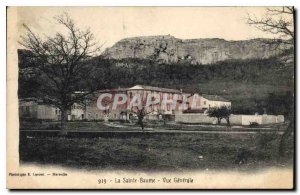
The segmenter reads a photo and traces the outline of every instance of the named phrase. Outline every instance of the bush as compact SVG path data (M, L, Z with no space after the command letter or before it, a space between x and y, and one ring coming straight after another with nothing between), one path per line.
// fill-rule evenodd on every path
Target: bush
M254 128L255 127L259 127L259 124L256 122L250 122L249 127Z

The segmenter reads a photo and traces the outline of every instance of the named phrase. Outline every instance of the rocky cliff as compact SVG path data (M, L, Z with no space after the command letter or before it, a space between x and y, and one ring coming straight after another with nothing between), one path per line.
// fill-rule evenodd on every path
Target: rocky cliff
M161 62L168 63L183 61L187 61L193 64L209 64L224 60L235 59L264 59L279 54L280 50L276 45L268 43L270 41L263 39L257 39L238 41L227 41L223 39L213 38L215 39L179 39L169 35L164 36L150 36L127 38L123 39L104 51L104 55L108 58L117 59L133 58L146 59L153 59Z

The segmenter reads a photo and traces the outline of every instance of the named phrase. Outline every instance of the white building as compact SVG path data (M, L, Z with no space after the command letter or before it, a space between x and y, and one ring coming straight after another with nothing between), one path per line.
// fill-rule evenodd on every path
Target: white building
M202 109L216 108L224 106L229 107L231 107L231 102L228 100L220 96L216 95L212 95L202 94L200 97L200 104Z
M178 111L178 106L177 104L174 108L173 105L173 101L169 102L164 106L162 102L163 102L163 98L167 98L168 100L172 100L176 95L176 97L178 101L182 100L182 94L181 90L165 88L150 86L140 85L136 85L128 89L127 94L128 92L129 101L131 101L132 97L136 94L140 94L143 98L147 98L148 95L158 96L160 97L160 101L157 105L153 105L149 108L153 111L150 113L150 117L152 115L156 115L160 114L165 115L173 115L177 113ZM177 100L176 103L178 103Z
M217 95L213 95L201 94L196 93L194 94L190 94L190 96L188 96L188 109L183 111L182 113L196 113L207 114L207 111L212 108L218 108L223 106L230 107L231 107L231 102L228 100L222 97Z
M23 119L31 119L50 120L59 120L60 118L61 113L59 109L53 105L50 104L41 100L34 98L28 98L24 99L19 99L19 117Z
M75 103L74 103L71 108L71 113L72 114L68 115L68 120L81 120L86 118L85 114L85 110L86 110L84 105L83 104Z

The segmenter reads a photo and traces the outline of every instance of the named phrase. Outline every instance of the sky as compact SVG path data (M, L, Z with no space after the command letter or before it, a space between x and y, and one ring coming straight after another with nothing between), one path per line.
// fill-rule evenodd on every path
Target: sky
M274 38L274 36L260 31L253 26L249 26L246 22L248 15L259 18L264 16L266 12L266 7L18 7L18 31L19 35L24 33L24 29L21 24L26 24L36 33L43 35L52 35L56 32L61 30L59 25L55 22L54 17L63 13L67 12L70 16L80 28L90 28L99 42L103 44L103 49L112 45L123 38L140 36L167 35L169 34L177 38L185 39L206 38L221 38L227 40L244 40L256 38Z

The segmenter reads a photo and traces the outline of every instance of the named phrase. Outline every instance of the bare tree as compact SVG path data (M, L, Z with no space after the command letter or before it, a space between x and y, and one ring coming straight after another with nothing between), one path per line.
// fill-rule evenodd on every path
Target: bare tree
M255 17L257 16L252 16L248 15L247 23L252 26L253 26L262 31L267 33L272 34L277 37L272 41L274 42L290 44L294 44L294 8L292 7L281 7L279 8L267 8L265 17L259 18Z
M105 108L103 111L104 118L105 122L108 122L108 118L110 113L110 107L109 106L112 102L109 98L105 98L104 100L103 98L103 104Z
M144 119L147 115L151 113L152 112L147 112L147 110L144 105L141 109L134 109L134 107L132 107L131 112L137 115L138 119L138 120L137 124L140 125L140 126L144 132Z
M146 102L147 96L146 98L142 98L141 103L141 105L138 105L132 106L130 112L136 115L138 119L137 125L138 123L142 129L143 132L144 130L144 118L148 115L154 112L153 106L154 107L155 105L159 105L159 103L153 104L152 103L149 107ZM151 107L152 105L152 109Z
M26 24L22 24L26 30L26 34L21 36L19 43L32 52L36 62L36 65L43 79L43 90L41 90L41 97L43 98L47 97L53 105L57 106L61 111L61 133L65 135L65 123L67 119L67 112L75 102L82 101L85 96L89 95L99 88L99 84L102 78L99 81L94 73L95 71L94 67L91 67L88 61L93 56L97 55L100 49L94 36L90 29L82 30L77 27L74 22L67 13L61 15L54 18L56 22L67 32L63 33L58 32L53 36L43 36L43 38L31 30ZM81 93L74 93L75 91L83 89Z
M274 39L272 43L283 44L281 43L292 45L294 45L294 15L294 7L283 7L279 8L268 8L266 11L266 16L260 19L253 17L248 16L248 24L254 26L261 31L275 35L279 39ZM294 111L292 110L287 116L289 123L287 128L281 138L279 146L279 156L284 156L285 147L285 143L291 135L294 130ZM294 105L293 101L290 103Z

